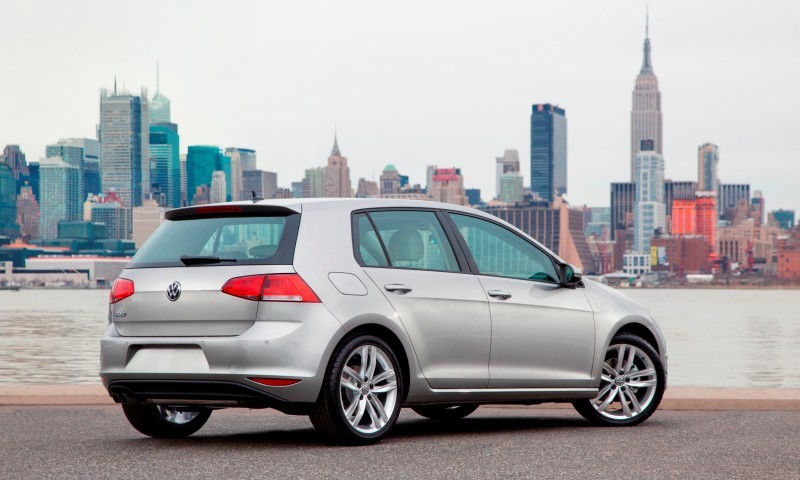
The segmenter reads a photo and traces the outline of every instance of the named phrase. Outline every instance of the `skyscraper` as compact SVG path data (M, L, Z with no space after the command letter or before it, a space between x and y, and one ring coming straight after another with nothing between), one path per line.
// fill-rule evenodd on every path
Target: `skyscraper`
M513 203L522 202L524 194L523 189L523 178L521 173L517 171L516 172L512 172L504 173L500 178L500 185L498 199L500 202L509 203Z
M520 163L518 151L511 149L506 149L502 157L496 157L496 189L495 194L498 199L502 196L502 192L501 179L503 175L510 173L520 172Z
M644 151L637 154L634 165L635 169L635 194L636 202L634 212L634 251L640 254L650 254L650 240L655 234L656 230L664 231L666 219L666 208L664 202L664 158L654 151Z
M29 184L25 183L20 189L20 193L17 197L17 212L16 221L20 228L20 235L26 241L39 236L39 221L40 215L38 202L36 200L32 188Z
M633 215L636 198L636 186L634 182L617 182L611 183L610 206L611 210L610 215L610 220L611 240L617 240L617 230L621 229L624 230L633 225Z
M253 170L257 170L256 157L256 150L234 147L230 147L225 150L225 155L233 158L238 156L242 171Z
M635 81L635 86L632 96L631 127L631 180L635 179L634 164L636 156L641 150L642 140L653 140L653 151L659 154L663 154L663 149L661 99L661 94L658 87L658 80L654 72L651 59L651 49L649 37L649 17L646 23L646 34L644 42L643 61L641 69Z
M335 135L334 143L324 174L324 197L348 198L353 196L350 175L350 170L347 162L347 158L341 155L338 144L338 140Z
M221 171L213 171L209 194L211 203L218 203L225 202L227 197L225 172Z
M383 170L379 178L380 195L395 194L400 193L401 183L401 177L396 168L393 164L387 164Z
M151 185L157 185L164 198L162 206L176 208L181 206L180 149L180 139L177 125L173 123L163 123L158 122L150 124L149 129L150 156L152 165L151 172Z
M717 192L719 185L717 174L718 170L719 155L719 151L717 146L711 143L706 143L698 147L698 189L701 191Z
M231 159L231 173L232 177L230 182L233 190L231 196L233 201L250 198L251 193L244 185L243 172L257 170L256 161L256 154L255 150L234 147L230 147L225 149L225 155Z
M98 129L98 137L101 146L100 151L101 183L104 191L114 190L125 207L140 206L144 197L150 192L148 106L146 89L142 89L140 97L124 92L118 92L115 85L114 91L110 93L105 89L101 89L100 102L100 123Z
M697 214L697 233L707 239L709 246L709 252L716 251L717 230L718 216L717 218L716 191L709 192L697 192L696 196Z
M553 202L555 195L561 195L567 192L567 121L565 115L565 110L550 104L536 104L532 106L531 123L531 191L538 194L549 202Z
M226 179L226 201L230 201L231 179L231 165L230 158L222 154L220 148L216 146L189 146L186 163L187 177L187 192L194 195L198 186L204 185L207 187L211 187L212 175L214 171L224 171Z
M40 159L40 219L39 234L42 239L53 239L57 237L59 221L74 221L81 220L83 216L82 205L82 199L80 194L81 176L80 168L72 163L65 161L61 156L53 156Z
M437 168L433 177L433 183L427 194L435 201L465 206L469 205L464 189L463 182L463 177L459 168Z
M718 208L718 215L720 219L724 219L730 221L734 220L739 202L743 200L748 204L750 203L750 184L719 184L717 200Z
M302 181L303 187L302 198L317 198L324 197L325 193L324 187L325 173L325 167L313 167L305 170L305 175Z
M277 190L277 173L273 172L268 172L260 170L247 170L243 172L243 185L244 195L243 199L251 199L253 194L261 197L265 199L273 198Z
M6 145L3 151L1 162L9 166L15 181L19 181L21 177L28 177L29 172L25 154L20 149L19 145Z
M157 76L156 91L152 99L149 104L149 123L171 123L171 106L169 98L163 95L160 90L160 74L158 64L157 67Z
M0 160L0 235L5 235L13 237L17 235L18 229L16 221L17 201L17 182L14 176L14 171L8 163L4 155Z
M690 181L681 181L665 180L665 199L666 213L667 217L671 217L674 203L675 200L694 200L696 191L698 190L696 182Z
M99 193L96 191L91 191L86 188L86 176L87 164L95 174L97 172L99 152L100 146L98 141L94 139L82 138L69 138L65 139L60 139L57 143L46 146L46 157L61 157L65 162L78 168L80 172L79 191L79 197L81 200L85 199L87 193ZM99 179L90 175L89 179L93 187L98 187Z

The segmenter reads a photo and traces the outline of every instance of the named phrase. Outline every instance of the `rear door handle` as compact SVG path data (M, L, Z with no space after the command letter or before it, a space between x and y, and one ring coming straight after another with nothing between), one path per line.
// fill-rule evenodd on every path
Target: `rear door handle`
M511 294L509 292L501 290L488 290L487 293L489 296L503 300L507 300L507 299L511 298Z
M384 289L391 292L403 295L412 291L412 288L405 285L399 284L388 284L384 285Z

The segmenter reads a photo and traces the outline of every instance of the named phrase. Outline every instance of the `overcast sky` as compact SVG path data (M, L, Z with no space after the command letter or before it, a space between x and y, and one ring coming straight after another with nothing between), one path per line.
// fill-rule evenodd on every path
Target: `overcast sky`
M19 143L31 161L44 155L45 145L64 137L95 137L101 87L113 87L114 76L132 92L144 86L155 92L157 58L161 66L161 91L172 100L172 120L179 124L182 153L189 145L210 144L257 149L259 168L277 172L281 187L302 178L304 168L325 165L337 126L342 154L348 157L354 189L360 176L377 179L385 164L392 163L414 183L425 183L425 165L461 166L467 188L482 188L484 200L494 196L494 159L510 148L519 149L525 181L529 185L530 104L550 102L565 108L568 120L568 197L573 204L609 205L609 182L629 180L631 90L641 64L646 6L643 0L585 1L407 1L401 2L305 1L48 1L0 2L0 144ZM747 182L764 192L768 209L800 208L800 1L727 1L651 0L649 7L653 63L661 88L667 179L697 180L697 147L708 140L720 146L719 178L726 183Z

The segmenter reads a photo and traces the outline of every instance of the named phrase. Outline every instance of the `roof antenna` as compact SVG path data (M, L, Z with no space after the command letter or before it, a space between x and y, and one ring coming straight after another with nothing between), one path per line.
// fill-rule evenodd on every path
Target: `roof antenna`
M256 193L253 189L252 192L252 199L253 203L257 203L259 201L264 200L264 198L256 194Z

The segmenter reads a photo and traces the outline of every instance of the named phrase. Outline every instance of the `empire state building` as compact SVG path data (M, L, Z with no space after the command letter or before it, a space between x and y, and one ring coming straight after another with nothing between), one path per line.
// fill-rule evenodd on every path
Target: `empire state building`
M643 61L641 69L635 81L635 86L632 96L631 127L631 180L634 180L634 163L636 154L643 150L642 146L643 140L647 146L646 150L652 150L659 154L663 154L662 131L661 93L658 88L658 81L653 69L651 59L651 49L649 37L649 20L646 24L646 36L644 42Z

